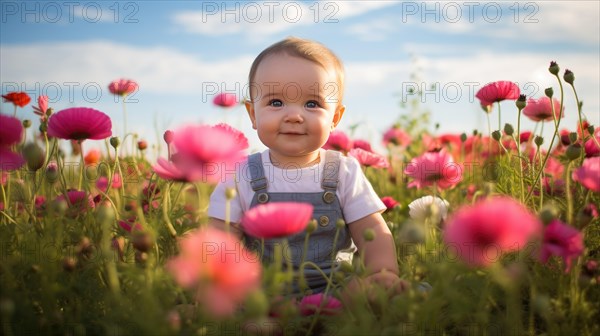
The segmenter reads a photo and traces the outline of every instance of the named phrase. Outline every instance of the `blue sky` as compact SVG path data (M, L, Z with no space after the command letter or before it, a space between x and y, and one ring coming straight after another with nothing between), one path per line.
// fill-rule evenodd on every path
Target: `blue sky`
M250 126L242 105L225 111L212 105L211 100L216 91L231 91L242 95L251 61L265 47L289 35L318 40L331 48L343 60L347 73L345 101L348 110L339 128L346 130L359 123L355 136L379 143L382 133L406 110L399 107L410 87L428 88L437 83L437 89L428 91L421 104L432 113L432 123L440 123L440 132L470 132L475 128L486 131L485 116L474 96L477 89L492 81L509 80L517 82L527 96L540 97L546 87L559 87L546 69L552 60L574 72L579 96L584 102L584 112L593 124L600 124L600 26L599 1L422 2L392 1L140 1L32 1L22 2L1 0L0 75L2 94L19 89L26 91L34 98L47 93L55 110L73 106L93 107L107 113L113 120L115 134L122 133L122 106L108 93L107 84L116 78L132 78L140 84L140 90L128 100L129 127L151 143L156 142L156 134L193 122L215 123L225 121L243 130L249 138L253 149L263 148ZM572 92L567 90L564 126L573 129L577 116ZM516 109L511 101L502 104L504 122L516 123ZM19 111L19 117L35 119L30 105ZM2 113L12 114L12 105L0 103ZM491 115L493 128L497 128L497 116ZM524 128L533 129L534 123L525 121Z

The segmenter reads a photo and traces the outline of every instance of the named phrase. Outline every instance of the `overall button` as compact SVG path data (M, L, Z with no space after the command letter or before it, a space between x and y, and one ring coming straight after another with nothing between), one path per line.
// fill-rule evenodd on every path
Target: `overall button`
M335 200L335 194L333 192L329 191L328 191L323 194L323 199L326 203L330 204L331 203Z
M267 193L259 193L257 197L257 201L262 204L267 203L269 199L269 197Z
M327 226L328 225L330 221L328 217L325 215L323 215L319 217L319 225L323 227Z

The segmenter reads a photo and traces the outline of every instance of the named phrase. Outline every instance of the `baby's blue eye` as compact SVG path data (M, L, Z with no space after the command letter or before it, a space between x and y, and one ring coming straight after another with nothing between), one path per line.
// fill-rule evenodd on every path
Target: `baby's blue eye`
M274 99L269 102L269 106L277 107L281 107L283 104L281 100L277 99Z
M306 107L309 108L316 108L318 107L318 103L314 101L310 101L306 103Z

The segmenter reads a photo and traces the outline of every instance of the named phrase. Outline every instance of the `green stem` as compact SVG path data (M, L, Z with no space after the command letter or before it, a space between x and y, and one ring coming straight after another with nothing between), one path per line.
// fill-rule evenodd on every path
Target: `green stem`
M571 180L569 172L573 161L569 161L566 167L565 168L565 190L567 202L567 222L569 225L573 225L573 206L572 193L570 189L570 180Z
M82 190L82 184L84 168L85 162L83 152L83 141L79 141L80 147L80 170L78 186L78 190Z
M163 197L164 197L162 204L162 215L168 230L171 236L171 237L175 238L177 236L177 232L173 226L168 214L169 214L168 208L170 199L170 189L171 185L169 182L166 186L166 189Z
M513 136L517 149L519 160L519 171L520 175L519 176L521 187L520 197L520 201L523 202L524 200L524 196L525 190L523 172L523 166L521 156L520 136L521 120L521 116L522 108L518 108L517 130L517 137L519 137L519 139Z
M537 184L538 181L544 169L546 163L551 153L551 149L558 134L558 130L560 125L561 117L557 121L554 109L554 104L551 102L552 114L555 121L555 129L546 155L545 155L543 163L534 180L533 185ZM564 110L563 109L564 99L564 92L562 83L559 76L555 75L558 81L560 88L561 97L560 102L560 111ZM527 202L531 196L534 188L531 188L526 197L525 201Z
M498 130L502 130L501 117L501 111L500 102L497 102L498 110Z
M581 132L581 137L582 143L583 145L585 129L583 129L582 112L582 108L578 95L574 86L574 84L570 83L571 86L575 97L578 111L578 116L579 124ZM594 137L593 133L591 137ZM562 117L562 112L560 116Z

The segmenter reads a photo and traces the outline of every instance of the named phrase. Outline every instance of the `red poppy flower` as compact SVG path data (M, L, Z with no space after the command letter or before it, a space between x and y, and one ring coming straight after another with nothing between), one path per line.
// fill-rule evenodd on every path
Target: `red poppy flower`
M59 138L79 141L89 139L98 140L107 138L112 134L111 130L112 126L111 120L105 113L89 108L69 108L58 112L50 117L48 125L48 135Z
M118 95L124 96L130 94L134 92L138 89L138 85L135 81L127 79L119 79L110 83L108 87L110 92L113 94Z
M371 146L369 142L365 140L357 139L356 138L353 142L353 149L354 149L358 148L366 151L371 152L373 151Z
M4 102L9 102L15 105L16 106L23 107L27 105L31 100L31 99L27 93L23 92L11 92L5 95L2 95L2 98L4 98Z
M238 101L236 95L229 93L220 93L215 96L213 100L213 104L214 104L221 107L231 107L236 105Z
M391 210L398 206L400 206L400 203L396 201L393 197L389 196L384 196L386 197L381 198L382 203L383 202L387 209L387 211Z
M476 96L480 101L482 106L487 106L492 104L495 102L499 102L505 100L514 100L518 99L520 94L520 90L518 86L514 83L509 81L498 81L487 84L483 87L477 92Z
M312 216L313 210L313 206L307 203L285 202L278 202L276 203L270 203L259 205L246 212L242 220L242 225L244 232L254 237L267 239L285 237L301 232L305 229Z

